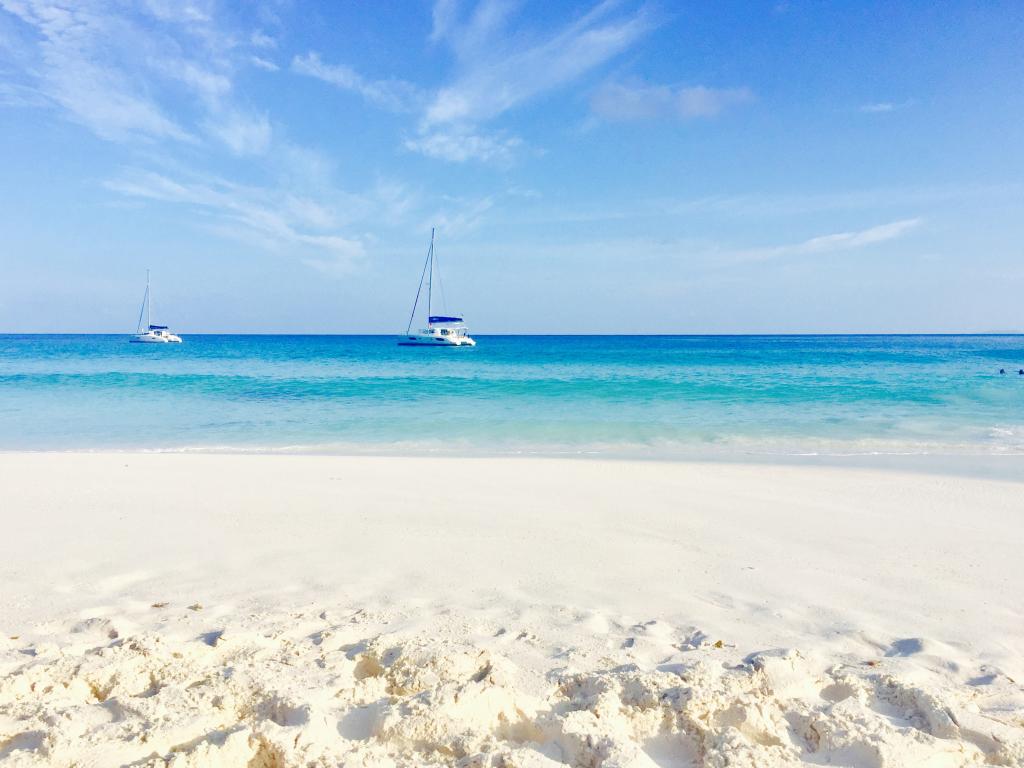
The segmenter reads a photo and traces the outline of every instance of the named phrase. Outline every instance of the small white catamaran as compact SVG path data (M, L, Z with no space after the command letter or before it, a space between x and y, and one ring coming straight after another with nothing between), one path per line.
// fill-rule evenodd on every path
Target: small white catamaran
M475 340L469 336L462 317L444 314L436 316L432 314L432 288L435 270L441 294L443 308L446 303L441 276L434 249L434 229L432 228L430 246L417 291L405 336L398 341L399 346L428 346L433 347L476 346ZM425 279L428 291L427 302L427 327L414 333L411 330L422 291Z
M146 289L135 334L128 340L132 343L181 343L183 339L169 331L168 326L152 324L151 318L152 312L152 296L150 282L150 273L147 269L147 278ZM146 318L146 330L143 330L142 323L143 313Z

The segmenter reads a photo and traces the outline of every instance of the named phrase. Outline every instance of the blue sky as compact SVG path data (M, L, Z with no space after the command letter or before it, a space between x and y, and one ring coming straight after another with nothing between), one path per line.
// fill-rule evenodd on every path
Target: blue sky
M718 332L979 331L1024 328L1024 3L606 2L568 3L503 0L372 3L0 0L0 331L131 331L148 266L154 271L157 317L181 331L376 333L403 330L433 225L450 305L478 332Z

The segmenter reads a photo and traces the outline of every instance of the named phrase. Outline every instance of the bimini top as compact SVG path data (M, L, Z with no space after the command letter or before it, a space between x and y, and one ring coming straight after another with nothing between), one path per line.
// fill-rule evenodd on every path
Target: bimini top
M437 323L462 322L464 318L452 316L429 316L428 320L430 324Z
M167 330L169 326L161 325L155 325L151 324L148 326L150 331L151 330Z

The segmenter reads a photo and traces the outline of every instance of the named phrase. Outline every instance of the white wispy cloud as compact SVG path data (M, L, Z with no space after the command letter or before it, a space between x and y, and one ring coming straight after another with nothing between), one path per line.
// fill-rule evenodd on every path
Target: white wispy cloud
M125 200L181 206L191 212L196 225L220 237L236 240L268 251L286 253L312 267L334 275L341 275L366 257L374 235L365 232L356 236L346 233L358 225L378 226L409 225L408 218L419 204L416 194L399 182L381 177L363 193L344 192L329 182L328 161L310 150L285 143L275 153L280 172L275 182L262 185L239 184L219 176L191 172L182 169L158 170L128 166L102 184Z
M144 0L139 4L145 8L155 17L164 21L185 23L206 22L211 20L214 3L209 0Z
M719 195L687 199L674 199L666 198L644 201L641 208L631 209L626 215L635 216L649 215L662 216L667 214L675 216L694 214L704 216L710 214L744 218L755 217L797 216L822 212L887 208L902 209L961 203L986 199L996 201L1019 197L1024 191L1024 184L1014 182L998 184L973 184L955 183L906 186L877 187L864 189L812 192L797 194L753 194Z
M847 211L888 211L896 215L913 210L970 203L985 200L995 204L1020 197L1024 190L1024 183L980 184L948 183L910 186L894 186L798 193L717 194L700 197L664 197L616 200L600 206L573 208L562 207L556 212L537 211L536 221L591 222L628 220L642 222L652 219L691 217L704 222L709 219L757 221L767 219L797 217L813 214Z
M464 235L477 229L482 223L486 213L494 207L495 201L491 196L472 199L457 197L445 196L440 207L433 212L424 226L436 226L437 230L449 237L455 237Z
M857 111L868 114L876 114L892 112L906 108L912 105L913 100L908 100L901 102L887 102L889 101L867 103L859 106Z
M218 105L232 90L232 81L228 72L215 70L209 63L173 56L164 56L151 58L150 65L154 70L168 78L182 83L206 105Z
M431 131L405 140L403 146L407 149L435 158L460 163L469 160L477 160L485 162L495 162L504 165L510 164L516 149L522 145L522 140L515 136L489 135L466 129L442 129Z
M260 69L271 72L275 72L280 69L277 64L260 56L253 55L249 57L249 61L255 66Z
M803 253L815 253L839 250L846 250L894 239L918 227L923 221L919 218L911 218L892 222L857 231L844 232L815 237L805 241L792 248L792 252Z
M688 279L698 275L731 273L748 282L753 267L773 267L780 264L830 255L861 253L872 247L899 240L924 224L924 219L916 218L889 222L862 229L821 235L794 242L747 247L728 242L696 236L674 237L658 237L644 234L595 238L579 238L567 242L558 237L525 245L519 240L504 242L491 238L473 246L476 252L485 258L507 258L528 249L530 260L552 261L586 270L594 263L624 266L626 273L643 274L648 264L664 271L668 280L674 272L668 265L683 265ZM629 254L629 259L622 261L622 254ZM911 257L920 259L920 254L912 253Z
M254 117L246 123L232 101L233 75L238 68L250 65L251 44L217 22L214 2L149 0L132 5L112 0L0 0L0 8L21 22L13 28L21 79L17 90L24 101L31 90L38 94L37 102L55 107L68 119L84 126L102 139L121 142L135 141L200 143L204 134L220 140L233 153L252 153L264 145L269 125ZM191 97L192 107L181 109L181 96Z
M715 117L727 108L753 101L754 93L748 87L728 88L714 88L702 86L677 87L636 83L607 82L597 89L591 97L591 108L595 114L607 120L616 121L642 120L668 117L683 119Z
M51 100L34 88L18 83L0 81L0 105L11 107L41 107L52 106Z
M267 114L254 115L234 110L230 110L212 117L203 124L207 132L216 137L234 154L240 156L265 154L271 146L272 130Z
M254 31L250 36L250 41L253 46L257 48L268 49L273 49L277 48L277 40L271 36L262 31Z
M449 30L456 21L460 2L459 0L436 0L432 10L432 31L429 39L433 42L440 40L447 36Z
M531 256L556 259L564 263L585 259L605 263L618 260L615 254L629 254L633 269L646 263L661 264L684 261L688 268L714 271L744 269L762 262L767 263L836 254L854 253L900 239L924 224L924 218L915 218L892 221L862 229L825 234L794 242L755 246L740 246L732 243L699 237L653 237L644 235L573 241L569 247L563 242L529 244ZM497 253L515 251L520 244L489 241L486 247Z
M508 33L507 24L516 5L499 0L484 0L463 20L454 11L446 11L444 26L439 29L436 15L434 37L449 43L459 60L460 72L452 83L439 90L426 110L424 121L426 125L488 121L533 97L566 85L631 47L653 28L653 20L645 9L609 18L618 3L602 2L578 19L527 44L523 32Z
M790 255L822 254L854 250L867 246L881 243L899 238L922 224L923 218L912 218L894 221L859 230L841 232L817 236L797 243L746 249L739 249L722 252L727 256L737 260L761 260Z
M326 254L333 264L350 264L366 255L364 245L359 239L347 237L330 230L338 226L343 214L331 210L322 203L271 187L242 186L217 177L198 177L176 178L149 170L128 169L103 184L106 188L123 196L188 206L210 217L209 230L272 250L298 246L304 246Z
M513 197L528 199L538 199L543 196L541 192L536 189L514 185L505 190L506 195Z
M356 93L380 107L399 112L412 110L421 97L419 89L410 83L398 79L382 80L370 80L363 77L353 69L345 65L324 63L317 52L310 52L302 56L293 57L291 68L293 72L317 78L340 89Z
M522 139L483 126L524 103L572 83L633 46L656 25L644 6L623 12L621 3L605 0L573 20L542 33L512 26L521 4L507 0L482 0L470 8L457 0L439 0L434 4L431 42L447 45L456 57L456 72L450 83L439 88L427 102L417 127L417 136L404 141L405 148L432 157L460 163L470 160L508 164L517 150L524 145Z

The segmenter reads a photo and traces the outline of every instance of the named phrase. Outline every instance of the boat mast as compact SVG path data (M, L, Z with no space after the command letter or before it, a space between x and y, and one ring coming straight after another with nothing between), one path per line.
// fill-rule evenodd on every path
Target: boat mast
M430 318L432 311L432 279L434 255L434 229L432 226L431 241L429 251L429 262L430 266L428 278L428 327L430 327Z
M410 315L409 322L407 326L406 335L410 334L412 322L413 322L421 293L423 281L427 273L428 265L432 265L433 249L434 229L432 228L431 242L421 275L418 285L413 307ZM429 308L428 310L428 324L429 322Z
M144 293L143 302L140 306L140 314L137 322L136 333L137 334L141 333L143 315L145 314L149 298L149 275L147 269L147 285Z
M151 307L152 303L150 283L150 270L147 268L147 287L146 291L147 301L147 332L151 324Z

